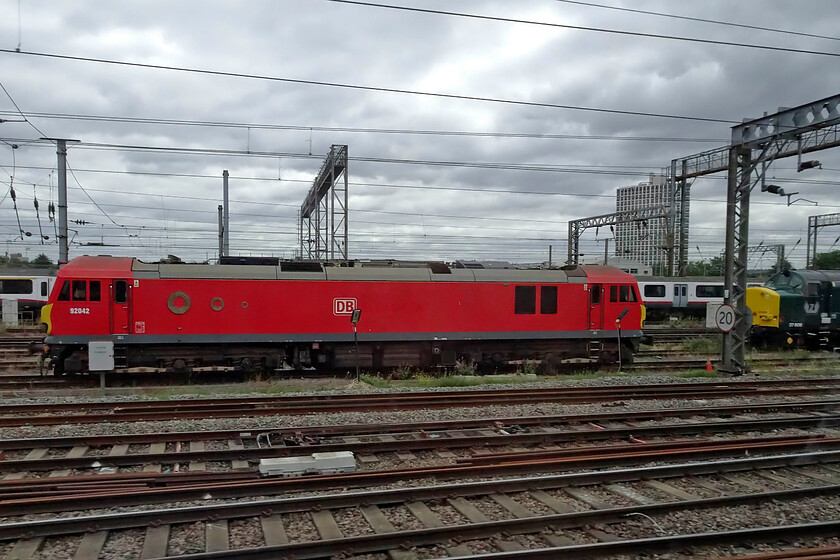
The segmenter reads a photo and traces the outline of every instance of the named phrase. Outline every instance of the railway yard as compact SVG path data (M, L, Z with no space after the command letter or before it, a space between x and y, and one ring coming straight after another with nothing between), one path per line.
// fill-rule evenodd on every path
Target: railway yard
M418 388L394 382L388 387L341 378L301 380L284 377L250 384L152 387L113 382L105 391L81 381L38 375L37 362L26 355L23 335L4 345L0 391L0 559L197 558L346 558L404 560L438 558L728 558L732 559L835 558L840 552L840 387L833 353L755 355L755 374L736 379L696 370L706 361L699 353L680 350L682 341L703 333L670 331L640 353L631 371L543 378L514 374L492 385ZM345 456L352 452L354 468L292 476L260 476L261 463L293 458Z

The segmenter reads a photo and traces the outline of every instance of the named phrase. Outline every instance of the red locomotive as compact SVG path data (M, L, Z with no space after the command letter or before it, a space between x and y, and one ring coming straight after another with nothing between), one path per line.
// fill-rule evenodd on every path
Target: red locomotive
M128 257L77 257L62 268L41 319L47 326L46 344L56 374L96 371L198 371L214 369L274 370L292 367L338 368L356 365L350 316L355 308L364 311L358 329L360 366L368 368L453 366L460 359L488 369L518 360L533 359L551 365L572 358L591 358L606 362L629 359L637 349L645 314L634 277L611 267L585 266L556 270L480 269L454 268L442 263L364 262L332 263L263 261L259 264L193 264L147 263ZM111 367L102 368L96 354L112 351Z

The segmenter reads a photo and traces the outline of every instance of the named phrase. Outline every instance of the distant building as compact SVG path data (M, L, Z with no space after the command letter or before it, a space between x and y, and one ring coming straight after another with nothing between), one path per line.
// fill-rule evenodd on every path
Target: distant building
M651 266L655 273L662 273L667 262L668 235L667 230L668 225L664 217L643 222L621 223L616 226L615 255ZM669 198L667 179L663 174L650 174L649 180L635 185L617 189L616 212L669 205ZM676 261L680 238L680 216L678 212L674 236L675 249L674 256ZM682 219L688 224L689 214L687 209ZM681 203L679 192L675 205L679 207Z
M608 265L637 276L653 276L652 267L634 260L620 257L610 256L608 260ZM603 258L582 259L581 264L588 265L604 265Z

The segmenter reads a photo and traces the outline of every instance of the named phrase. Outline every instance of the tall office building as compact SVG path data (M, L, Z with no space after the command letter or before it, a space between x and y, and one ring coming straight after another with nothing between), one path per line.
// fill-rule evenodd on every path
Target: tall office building
M667 264L668 225L665 217L641 222L619 223L616 227L615 256L631 259L651 266L656 274L661 274ZM616 212L669 205L667 180L664 174L650 174L649 181L617 189ZM689 219L688 203L686 206L685 215L681 216L679 210L681 202L679 192L675 203L678 211L675 232L675 243L674 258L676 262L680 240L681 219L688 225ZM686 198L689 198L688 192L686 188Z

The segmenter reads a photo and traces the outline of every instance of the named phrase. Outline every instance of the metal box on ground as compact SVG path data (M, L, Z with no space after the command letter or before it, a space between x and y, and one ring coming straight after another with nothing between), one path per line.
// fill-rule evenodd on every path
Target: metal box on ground
M111 341L90 341L88 347L89 370L92 372L105 372L114 370L114 343Z

